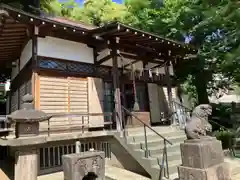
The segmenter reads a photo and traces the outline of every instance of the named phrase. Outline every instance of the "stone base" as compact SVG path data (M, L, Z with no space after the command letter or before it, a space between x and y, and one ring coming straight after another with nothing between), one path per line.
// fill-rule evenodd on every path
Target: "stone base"
M222 146L220 141L216 140L216 138L207 138L205 139L187 140L183 143L180 145L181 151L182 162L182 166L195 168L204 169L220 164L224 162L224 157L222 149Z
M64 155L62 157L64 177L64 180L76 180L91 179L102 180L104 179L105 169L105 156L104 152L98 151L95 151L91 152L85 152L76 154L72 154ZM97 178L93 178L94 175Z
M218 165L213 166L205 169L191 168L192 167L179 166L178 168L179 180L231 180L231 174L230 167L228 163L225 162Z

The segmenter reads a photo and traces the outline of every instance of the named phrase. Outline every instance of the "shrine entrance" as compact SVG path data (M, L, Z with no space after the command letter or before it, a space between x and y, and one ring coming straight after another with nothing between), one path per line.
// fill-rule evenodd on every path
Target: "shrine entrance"
M135 98L134 85L131 83L126 83L122 85L122 96L123 100L122 101L123 106L132 111L138 111L142 112L149 111L149 101L147 89L147 85L144 83L136 83L136 101L138 102L135 102ZM138 109L135 109L134 106L135 103L139 104L137 105Z

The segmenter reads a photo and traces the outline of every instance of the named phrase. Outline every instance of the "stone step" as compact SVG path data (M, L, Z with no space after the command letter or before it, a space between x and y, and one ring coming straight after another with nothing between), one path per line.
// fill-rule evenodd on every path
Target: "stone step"
M148 149L149 151L149 155L153 157L160 156L158 155L162 154L163 150L163 147L161 146L154 146L156 147L152 147ZM175 143L175 145L167 147L167 153L175 152L179 152L180 155L180 143Z
M180 155L180 144L182 143L176 143L172 145L168 145L167 148L168 157L172 152L178 152ZM156 146L155 149L151 149L150 147L150 150L152 150L152 154L150 151L151 154L149 155L153 157L157 157L160 155L158 153L154 153L153 150L157 149L161 146ZM163 147L160 151L160 153L161 155L163 151Z
M173 138L171 137L176 137L180 136L185 138L184 141L186 138L186 137L185 133L181 132L182 131L178 131L176 132L172 132L162 133L161 135L167 139L169 140ZM145 137L144 134L140 134L138 135L133 136L129 136L128 135L127 140L129 143L133 143L144 142L145 141ZM156 134L147 134L147 139L148 141L155 140L164 140Z
M169 173L170 175L175 174L179 171L177 170L178 166L181 164L181 160L175 160L177 161L173 161L169 162L168 166L169 168L168 167ZM161 169L159 165L156 165L152 167L153 173L154 175L155 173L156 177L159 177L160 172L160 168Z
M165 126L159 126L155 127L151 127L151 128L160 133L160 132L165 133L163 132L175 131L179 129L169 127L167 126L163 127ZM144 133L144 128L142 125L141 127L127 128L127 130L129 133L130 134L135 134ZM153 131L147 127L146 126L146 131L147 133L151 133Z
M162 145L157 145L159 146L149 147L148 151L149 149L149 155L152 157L159 157L160 154L162 154L164 146ZM180 154L180 143L176 143L172 145L168 144L167 145L167 151L168 153L175 152L179 152ZM139 148L135 148L137 149L133 149L137 152L140 153L144 156L145 154L144 149Z
M184 136L178 136L176 137L172 137L168 139L172 144L172 145L166 142L167 147L170 147L176 145L174 144L179 144L183 142L184 141L186 137ZM158 149L163 149L164 147L164 141L162 140L151 140L153 141L149 141L147 142L148 148L149 149L156 147L161 147ZM145 147L145 143L143 142L140 143L140 148L143 149L147 148Z
M155 146L157 147L153 147L148 150L150 150L149 152L149 156L153 158L158 158L162 156L163 150L163 146ZM172 153L177 153L179 154L179 158L181 158L180 149L180 143L176 143L178 144L170 145L168 143L167 148L168 158L171 154ZM145 151L142 149L135 149L134 151L139 155L137 156L144 158L145 156Z
M162 164L162 158L163 154L159 154L161 155L155 157L151 157L151 156L147 158L143 157L142 156L142 160L146 163L147 163L151 166L154 166ZM170 165L173 161L180 160L181 160L181 156L180 152L170 152L172 153L168 153L168 162Z

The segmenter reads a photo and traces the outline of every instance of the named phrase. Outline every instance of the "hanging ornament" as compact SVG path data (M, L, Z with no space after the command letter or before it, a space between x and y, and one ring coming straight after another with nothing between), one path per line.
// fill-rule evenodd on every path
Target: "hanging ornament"
M141 68L139 74L139 79L143 76L143 72L144 70L145 69Z
M156 68L156 76L159 76L159 68Z
M149 69L149 77L152 78L153 77L152 70L153 69Z

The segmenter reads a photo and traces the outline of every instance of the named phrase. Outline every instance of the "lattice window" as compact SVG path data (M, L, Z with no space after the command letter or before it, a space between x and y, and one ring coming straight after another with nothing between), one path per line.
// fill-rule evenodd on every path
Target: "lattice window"
M67 70L67 65L63 62L56 61L52 60L40 60L39 65L40 68L51 69L60 70L64 71Z
M102 76L110 76L111 74L111 68L100 66L98 67L96 67L96 74Z
M67 65L68 71L73 72L81 72L93 74L94 72L94 67L92 65L88 64L72 63L68 63Z

